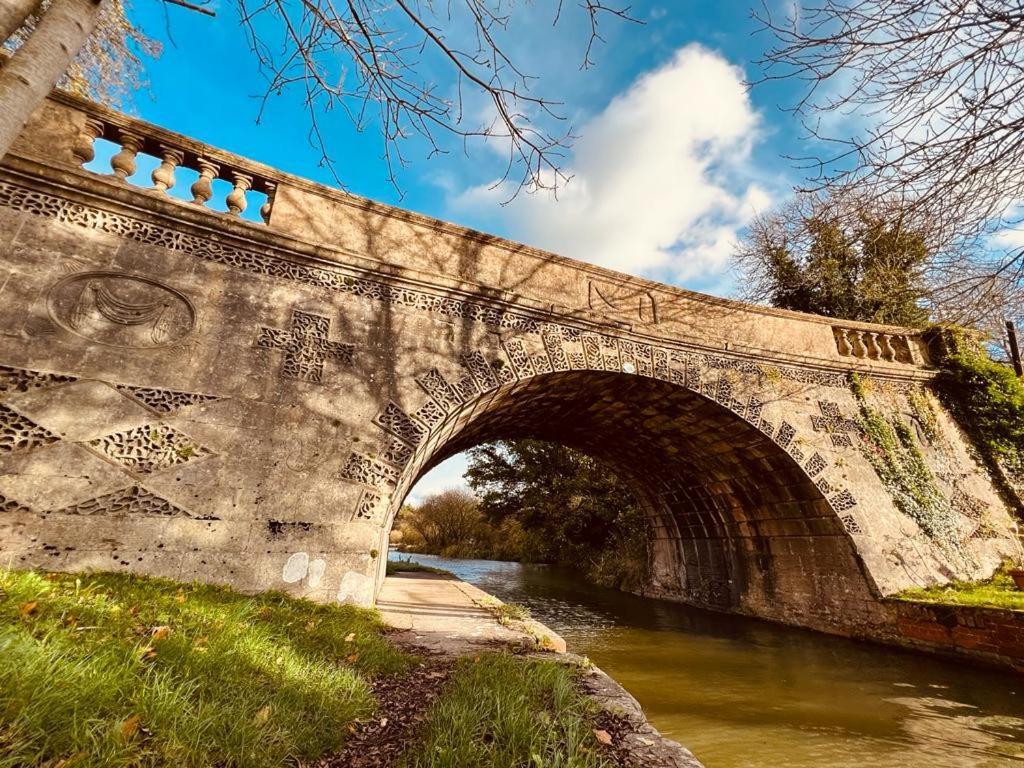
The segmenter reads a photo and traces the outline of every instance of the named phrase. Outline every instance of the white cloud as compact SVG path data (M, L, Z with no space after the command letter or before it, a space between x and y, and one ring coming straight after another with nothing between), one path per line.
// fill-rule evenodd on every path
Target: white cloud
M616 269L676 282L696 280L725 271L737 232L758 211L770 205L770 195L750 180L750 151L758 132L758 116L751 105L743 81L743 73L718 54L698 45L687 45L661 68L644 74L583 126L567 170L574 176L555 201L548 193L522 194L500 212L514 237L558 253ZM459 213L483 214L508 197L508 190L485 183L453 198L450 205Z

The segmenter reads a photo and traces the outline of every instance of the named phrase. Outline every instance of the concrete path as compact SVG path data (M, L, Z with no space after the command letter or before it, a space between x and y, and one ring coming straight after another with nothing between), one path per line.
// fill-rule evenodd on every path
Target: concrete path
M472 585L450 577L425 573L400 573L386 577L376 604L386 623L397 629L407 631L411 642L448 653L467 653L487 646L515 644L542 645L559 652L565 652L565 642L554 632L535 621L516 622L504 626L486 606L500 605L500 601Z

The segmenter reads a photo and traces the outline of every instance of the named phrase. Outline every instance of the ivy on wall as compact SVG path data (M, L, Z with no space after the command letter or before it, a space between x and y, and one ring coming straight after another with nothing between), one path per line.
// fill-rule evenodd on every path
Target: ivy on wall
M859 406L858 419L863 436L862 451L891 495L897 508L916 522L924 533L949 552L961 552L957 513L949 500L939 487L915 440L910 426L898 416L888 419L868 403L865 383L854 373L851 378L851 387Z
M1024 490L1024 381L1018 378L1010 367L992 360L976 338L962 330L944 331L945 342L938 361L943 371L939 383L958 419L969 432L985 460L1003 472L1014 487L1019 499Z

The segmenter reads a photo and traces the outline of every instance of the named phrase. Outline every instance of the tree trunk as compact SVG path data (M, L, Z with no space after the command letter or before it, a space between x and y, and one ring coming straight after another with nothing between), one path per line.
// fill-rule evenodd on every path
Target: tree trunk
M40 0L0 0L0 45L7 41L22 25Z
M87 40L96 23L103 0L54 0L33 33L0 70L0 158L5 155L33 112L50 92Z

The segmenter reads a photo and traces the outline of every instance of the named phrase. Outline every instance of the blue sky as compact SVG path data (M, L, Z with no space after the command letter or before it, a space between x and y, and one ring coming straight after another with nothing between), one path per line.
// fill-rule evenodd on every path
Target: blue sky
M375 125L359 134L340 111L326 116L323 123L340 177L349 191L613 268L718 295L735 292L727 260L736 236L753 215L784 199L800 176L786 156L806 154L797 120L779 107L793 102L795 85L774 83L747 90L743 80L758 77L756 61L769 40L756 32L749 1L707 2L700 0L635 0L632 12L642 25L607 20L602 29L606 41L596 49L596 66L583 72L580 67L587 35L586 18L570 2L558 28L551 28L553 2L522 3L505 42L520 67L539 78L536 90L564 102L560 110L580 137L564 161L574 178L555 200L546 194L523 195L504 207L507 191L492 188L504 164L499 148L481 141L466 148L452 140L448 153L428 159L425 145L412 141L404 149L410 164L398 174L401 193L390 184ZM152 0L136 0L132 15L148 34L164 43L163 55L147 65L148 92L138 94L131 109L142 118L219 147L326 184L336 183L308 139L308 122L298 89L271 98L260 123L256 125L264 84L241 29L232 0L212 0L218 15L215 20ZM457 459L420 484L420 492L456 482L463 466Z

